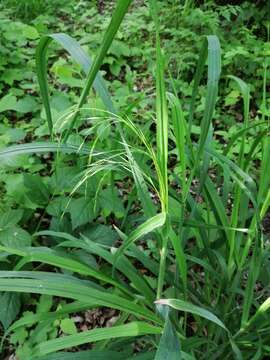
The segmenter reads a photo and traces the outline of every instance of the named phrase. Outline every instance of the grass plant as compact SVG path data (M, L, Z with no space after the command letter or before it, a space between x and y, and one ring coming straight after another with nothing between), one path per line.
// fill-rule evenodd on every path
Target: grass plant
M243 100L243 128L231 141L240 140L240 152L235 162L229 155L230 144L222 151L217 147L213 119L218 93L221 68L221 50L217 36L211 35L203 39L193 83L191 102L186 104L174 93L166 91L166 59L161 46L158 8L155 0L150 0L150 12L155 24L156 38L156 63L155 76L156 84L155 139L148 138L133 119L117 112L99 71L105 56L132 1L118 0L112 19L93 63L75 40L64 34L55 34L42 38L37 50L37 73L51 137L51 141L12 146L0 152L0 160L32 152L78 153L87 163L72 193L76 193L90 178L99 173L103 175L100 185L109 177L111 187L119 173L125 179L132 179L132 191L140 205L141 222L132 229L114 227L122 243L117 247L101 244L84 235L48 230L39 231L34 234L36 246L0 245L0 250L17 258L13 271L0 271L0 291L41 294L70 299L71 303L63 310L70 314L86 308L108 307L117 310L120 314L113 327L95 329L41 342L32 350L31 359L70 359L70 353L57 353L83 344L95 343L96 356L106 359L107 351L123 351L130 341L139 343L141 351L135 359L175 360L182 359L263 359L270 355L269 302L268 289L263 287L263 271L269 264L269 248L262 230L262 221L270 205L270 143L265 116L260 120L259 131L264 135L247 150L247 133L252 125L249 120L250 102L250 86L234 75L229 78L236 83ZM77 105L71 110L67 125L61 134L55 132L52 116L47 78L47 47L53 39L60 43L87 73L84 87ZM100 149L101 135L91 144L72 145L69 141L74 129L78 129L80 114L88 109L86 102L92 85L103 101L107 111L99 113L98 121L110 127L111 147L105 151ZM199 138L195 139L192 134L196 105L207 62L207 80ZM25 316L12 324L4 336L23 326L31 326L43 319L44 314ZM100 259L105 266L95 267L72 255L77 249L89 256ZM253 157L258 148L263 149L258 179L251 175ZM41 241L44 237L57 239L58 245L53 248L44 246ZM38 263L47 265L56 271L37 271L33 266ZM61 312L55 311L46 315L53 321L61 317ZM177 166L172 170L169 159L177 153ZM150 240L155 244L155 249L148 252ZM142 275L138 263L144 268L147 275ZM81 360L87 354L81 351ZM183 110L188 108L188 117Z

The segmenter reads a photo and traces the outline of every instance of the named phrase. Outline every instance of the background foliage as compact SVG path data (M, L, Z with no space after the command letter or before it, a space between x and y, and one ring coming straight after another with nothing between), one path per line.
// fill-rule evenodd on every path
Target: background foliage
M39 143L33 150L30 145L10 149L17 157L3 151L0 155L1 164L0 265L2 271L0 320L6 336L3 340L3 354L16 353L19 359L69 359L69 353L53 353L65 349L78 351L78 359L94 358L179 359L214 358L261 359L269 354L268 308L269 304L269 221L267 217L269 202L269 107L268 90L270 45L269 40L268 2L158 1L158 17L152 0L152 12L147 1L134 1L100 67L118 115L112 117L96 90L92 90L79 114L72 133L63 143L72 116L87 82L83 66L74 61L56 42L51 42L48 57L48 72L51 111L55 141L62 144L61 150L51 142L46 110L40 96L35 59L36 49L41 38L52 33L66 33L75 38L91 60L98 54L103 36L110 21L115 2L72 1L3 0L0 5L0 120L0 146L4 149L12 144ZM193 87L200 52L205 35L216 35L220 41L222 67L216 104L208 104L209 72L195 88L197 95L193 98ZM105 311L109 308L115 309L111 317L116 328L108 328L99 322L83 334L79 330L86 330L75 317L99 306ZM16 278L16 293L12 291L10 277ZM215 49L213 57L214 67L218 65ZM207 63L211 70L211 51ZM91 351L89 343L98 342ZM164 299L155 306L154 299ZM193 115L190 105L194 99ZM116 340L108 341L115 333Z

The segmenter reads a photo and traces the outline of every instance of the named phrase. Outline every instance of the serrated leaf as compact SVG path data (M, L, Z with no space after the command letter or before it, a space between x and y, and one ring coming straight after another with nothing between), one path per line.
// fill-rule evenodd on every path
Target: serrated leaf
M72 319L68 318L66 318L60 321L60 327L63 333L64 333L68 335L72 335L77 333L77 330L75 325Z
M53 300L52 296L42 294L40 297L39 301L37 305L36 311L37 313L46 312L44 313L49 312L52 306L53 302L52 300Z
M7 247L11 247L18 248L27 246L31 245L31 237L29 233L25 230L17 226L13 226L1 231L0 232L0 243L5 246Z
M39 36L39 34L35 27L29 25L25 25L23 28L23 34L27 39L34 40L38 38Z
M16 109L17 101L16 97L10 94L7 95L0 99L0 113L9 110L14 110Z
M2 230L15 225L20 221L23 215L23 211L20 209L11 209L1 214L0 215L0 230Z
M4 328L5 331L15 319L19 312L21 304L20 301L20 294L12 293L1 293L0 296L0 305L1 303L0 310L0 321L2 324Z
M22 327L20 328L18 328L10 338L10 343L15 345L16 344L23 344L28 336L28 332Z
M2 81L11 86L14 82L15 81L21 81L24 77L24 73L20 70L22 69L11 68L13 69L7 69L4 73L1 78Z
M112 212L117 218L121 218L124 216L125 212L122 201L118 195L118 193L116 189L112 188L107 188L101 192L99 200L104 216L109 216Z
M68 210L70 212L72 224L72 228L75 229L80 226L84 225L91 222L94 218L94 206L93 201L85 198L86 197L82 197L77 199L71 200L71 201L69 205Z
M50 195L49 189L47 187L44 183L42 177L37 175L25 174L24 175L24 184L27 189L27 194L31 201L39 205L47 205L49 201Z
M95 242L101 244L109 246L111 246L114 244L118 237L115 231L110 227L102 224L98 224L98 225L91 226L82 232L83 235Z
M31 96L25 96L25 97L19 100L14 108L15 111L17 111L21 113L32 113L38 110L39 107L37 103L33 97Z

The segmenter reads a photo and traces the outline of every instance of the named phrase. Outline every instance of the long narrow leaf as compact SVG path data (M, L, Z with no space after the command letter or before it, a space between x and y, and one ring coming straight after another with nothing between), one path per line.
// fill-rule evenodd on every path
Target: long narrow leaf
M136 314L150 320L160 322L157 318L151 311L124 298L112 294L107 291L100 291L90 287L77 280L74 284L72 281L64 281L65 277L56 276L56 274L52 274L32 272L29 271L26 279L26 272L0 271L0 291L21 292L43 294L64 297L76 300L86 303L90 301L98 306L106 306L130 313Z
M61 247L76 248L80 248L94 255L98 256L106 261L113 266L114 263L114 255L109 251L100 245L92 241L85 236L82 236L83 240L76 238L69 234L60 232L48 231L43 231L34 235L38 236L49 236L58 237L67 240L61 243ZM147 283L144 279L138 272L136 269L126 257L122 256L122 259L115 265L116 269L120 271L125 276L129 279L134 288L146 297L147 300L151 305L154 298L153 292Z
M131 292L121 284L113 279L107 276L101 272L91 267L82 263L77 260L66 254L60 253L54 250L46 248L32 248L30 247L19 249L2 246L0 244L0 250L4 251L11 254L17 255L22 257L22 259L16 267L16 269L20 268L29 262L39 262L43 263L48 264L77 273L90 276L97 279L113 285L120 289L124 292L132 296Z
M225 330L228 331L226 327L221 320L218 319L216 315L205 309L198 306L192 304L186 301L175 299L160 299L155 302L156 304L167 305L177 310L194 314L204 318L212 322L221 327Z
M148 234L154 230L164 225L166 218L166 214L162 213L160 213L151 218L147 220L142 224L137 227L127 238L121 246L117 251L115 255L115 264L117 263L119 259L124 253L132 243L133 243L140 238Z
M69 154L70 153L77 153L83 155L89 155L89 149L85 146L77 146L68 144L64 144L49 142L35 142L31 143L10 146L5 149L0 151L0 161L4 161L11 157L26 154L44 153L53 152L61 152Z
M170 319L170 310L169 306L165 305L157 304L157 308L160 313L164 318L165 322L163 332L159 344L154 360L181 360L182 358L181 353L180 342L174 327Z
M118 0L116 7L112 16L112 18L108 28L105 34L97 55L94 60L90 70L87 76L86 83L79 100L77 107L79 110L83 106L86 100L97 74L110 47L114 38L129 7L132 1L133 0ZM68 140L67 139L74 126L76 122L78 112L77 114L76 112L72 120L65 136L64 140Z
M51 111L49 97L49 88L47 78L47 54L50 43L54 40L64 48L71 56L82 68L87 75L92 65L92 62L90 58L81 47L79 43L74 39L68 35L63 33L54 33L56 34L47 35L41 38L36 51L36 63L37 73L41 94L46 113L48 124L49 129L52 136L53 127ZM115 112L112 102L104 81L100 73L97 73L96 77L94 81L93 85L95 89L100 96L107 110L111 112Z
M141 336L149 334L158 334L162 331L159 327L155 327L146 323L142 322L133 322L123 325L115 326L110 328L106 328L94 329L89 331L85 331L78 334L63 337L56 339L50 340L39 344L36 351L37 355L43 355L51 353L60 350L66 349L87 343L96 342L102 340L109 339L113 339L127 337L132 337Z

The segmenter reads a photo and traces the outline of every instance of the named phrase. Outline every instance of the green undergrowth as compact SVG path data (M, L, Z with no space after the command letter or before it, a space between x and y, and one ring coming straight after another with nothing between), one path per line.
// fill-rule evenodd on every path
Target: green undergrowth
M53 34L48 30L53 20L49 14L47 26L43 16L33 17L30 24L12 20L8 11L2 14L0 26L4 29L4 56L2 66L0 110L3 114L0 159L3 202L0 217L0 279L1 301L0 320L3 327L2 347L3 353L11 345L20 360L83 359L194 359L263 359L269 356L269 232L263 225L270 203L270 159L269 116L267 91L269 39L269 23L256 24L256 17L248 20L252 26L245 25L247 10L245 6L195 7L192 1L180 7L177 1L166 4L152 0L146 5L120 0L116 3L110 23L101 10L82 2L77 7L79 20L70 15L67 8L59 9L61 21ZM108 308L115 310L112 324L81 330L75 316L89 310L105 312ZM239 24L228 32L231 21L236 15ZM87 19L96 26L89 31ZM112 9L107 5L103 10L107 15ZM13 51L16 61L6 55Z

